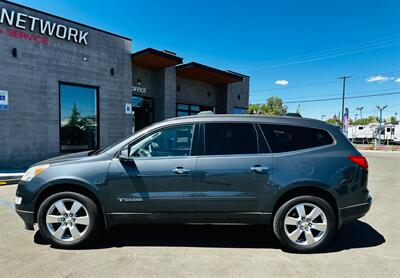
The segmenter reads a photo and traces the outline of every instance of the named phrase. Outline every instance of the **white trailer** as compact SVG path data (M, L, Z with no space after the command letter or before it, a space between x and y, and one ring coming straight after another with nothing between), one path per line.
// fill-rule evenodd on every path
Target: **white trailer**
M348 131L348 139L354 142L370 143L374 140L377 127L376 124L369 124L367 125L359 125L349 126Z
M380 139L381 143L400 143L400 125L391 124L387 124L383 126L382 126L377 135L377 139Z
M394 125L394 130L393 135L394 133L393 139L393 143L396 144L400 144L400 124L396 124L398 125Z

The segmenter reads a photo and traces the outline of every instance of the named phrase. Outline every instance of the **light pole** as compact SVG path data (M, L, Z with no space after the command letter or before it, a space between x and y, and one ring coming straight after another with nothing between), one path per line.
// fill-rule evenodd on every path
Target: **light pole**
M358 114L356 112L355 117L355 121L357 121L357 118Z
M363 111L364 107L357 107L356 109L360 111L360 118L362 121L362 109Z
M378 105L376 106L377 108L380 112L380 121L379 125L378 134L377 136L379 136L378 139L378 143L380 146L381 141L381 137L380 135L382 124L382 112L386 107L387 109L388 105L385 105L382 107Z
M342 107L341 114L342 128L343 132L345 130L344 115L344 107L345 93L346 79L350 78L352 76L341 76L343 77L339 77L337 78L343 80L342 97Z

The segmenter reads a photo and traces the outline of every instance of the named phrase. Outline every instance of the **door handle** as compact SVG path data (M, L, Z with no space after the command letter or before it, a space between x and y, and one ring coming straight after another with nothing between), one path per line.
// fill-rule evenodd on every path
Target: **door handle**
M251 166L250 170L257 173L264 173L268 171L269 171L269 169L271 168L267 167L257 165L252 167Z
M182 175L187 174L188 174L192 171L190 169L186 169L182 167L177 167L172 170L174 174Z

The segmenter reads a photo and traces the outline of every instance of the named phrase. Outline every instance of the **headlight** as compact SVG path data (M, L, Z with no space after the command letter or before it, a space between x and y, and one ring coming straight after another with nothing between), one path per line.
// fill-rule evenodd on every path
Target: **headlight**
M41 165L29 168L23 176L21 180L22 181L30 181L31 179L39 174L49 167L49 164L44 164L46 165Z

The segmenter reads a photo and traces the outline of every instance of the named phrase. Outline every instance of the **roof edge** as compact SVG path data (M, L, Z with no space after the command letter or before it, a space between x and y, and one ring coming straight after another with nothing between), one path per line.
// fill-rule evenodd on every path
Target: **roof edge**
M104 33L110 35L121 38L127 40L132 41L132 39L124 36L120 35L94 27L75 21L59 16L46 12L36 9L26 6L10 1L6 0L0 0L0 2L1 2L12 5L22 8L27 9L34 12L43 14L47 16L53 17L67 22L79 25L83 27L87 28Z
M192 62L188 63L176 66L176 70L183 69L190 67L198 67L207 70L212 71L231 76L232 78L236 78L240 75L232 73L231 72L222 70L212 67L202 64L195 62Z
M162 56L162 57L174 60L178 62L179 62L180 65L183 61L183 58L169 53L152 48L145 48L145 49L135 52L131 54L131 57L137 57L145 54L150 53Z
M227 70L227 72L237 75L245 77L250 78L250 76L245 74L239 73L231 70Z

